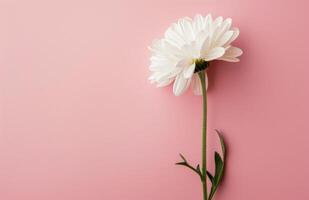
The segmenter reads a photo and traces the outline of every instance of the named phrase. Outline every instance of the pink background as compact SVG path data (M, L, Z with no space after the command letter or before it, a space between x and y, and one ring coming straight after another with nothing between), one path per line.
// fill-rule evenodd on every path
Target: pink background
M182 152L193 163L200 162L201 124L201 98L188 93L180 97L174 97L170 88L158 89L147 81L149 60L148 46L154 38L160 37L169 25L181 16L193 16L197 13L219 15L233 18L233 24L241 29L241 36L235 43L245 51L240 63L218 63L210 69L209 106L209 145L214 149L218 144L213 129L218 128L223 131L229 147L228 167L224 182L217 194L217 200L274 200L309 199L308 181L309 175L309 121L308 34L308 4L306 0L158 0L154 1L138 0L89 0L85 1L61 0L46 1L38 0L1 0L0 7L0 200L177 200L201 200L201 188L198 177L186 169L173 165L179 160L178 153ZM211 151L208 159L213 160Z

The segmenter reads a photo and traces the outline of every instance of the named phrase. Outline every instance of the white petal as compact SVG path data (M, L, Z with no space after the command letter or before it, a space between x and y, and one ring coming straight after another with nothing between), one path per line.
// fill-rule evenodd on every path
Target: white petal
M198 75L195 74L192 79L192 85L193 93L196 95L201 95L202 93L201 85Z
M201 48L201 55L203 55L208 52L209 49L211 45L211 36L209 35L205 40L203 43L202 47Z
M177 63L176 67L179 68L184 68L189 67L192 63L193 62L189 59L185 58L181 60Z
M194 31L197 33L201 31L204 27L205 23L205 19L199 14L195 16L194 21Z
M191 79L185 79L182 74L179 74L176 78L176 79L173 86L173 92L175 96L179 96L185 92L188 87L188 86L190 83Z
M196 73L192 78L192 83L193 93L196 95L202 95L202 88L200 80L198 75ZM208 80L207 73L205 73L205 77L206 91L208 87Z
M196 41L193 41L185 45L181 48L182 56L182 57L190 59L189 58L190 58L193 59L191 58L196 58L196 56L199 56L200 52L200 47L199 49Z
M195 63L194 63L188 67L184 69L183 74L184 78L188 78L187 79L192 77L193 74L195 69Z
M233 28L232 31L234 32L233 35L227 43L225 44L226 46L231 44L239 35L239 33L240 33L238 28Z
M164 87L170 84L173 80L174 79L169 79L158 83L157 86L158 87Z
M170 75L170 73L166 73L168 72L164 73L161 73L157 75L156 75L155 79L157 82L161 82L166 80L169 79Z
M209 61L217 59L224 55L225 51L226 50L222 47L217 47L212 49L204 56L203 57L205 61Z
M221 24L223 20L223 17L221 16L217 17L213 22L213 25L216 26L222 25Z
M201 48L204 42L207 38L208 37L208 33L204 31L200 31L198 35L197 35L195 40L198 47L199 46Z
M227 49L224 55L224 56L231 57L238 57L242 55L243 51L239 48L232 46L231 47Z
M227 19L223 21L221 25L217 26L217 28L215 27L212 29L214 30L213 35L213 40L214 42L218 42L218 41L223 35L225 33L229 30L231 26L232 20L231 18L227 18Z
M226 18L228 19L225 19L222 25L222 28L223 32L224 32L228 31L231 27L232 23L232 19L230 18Z
M181 28L182 32L183 32L184 38L188 44L189 43L192 41L193 41L195 34L194 36L193 29L193 23L191 18L185 17L187 18L184 18L180 19L178 23Z
M241 61L237 58L233 57L222 57L217 60L220 60L230 62L237 62Z
M211 14L208 14L205 18L205 22L204 31L208 33L210 33L212 22L212 18Z
M224 46L232 37L234 33L233 31L228 31L226 32L220 37L216 43L216 46Z
M174 23L170 28L169 27L165 33L165 40L169 42L171 44L179 48L183 45L184 45L186 41L185 40L182 36L180 29L178 24Z
M212 21L212 16L213 15L209 14L205 17L205 21L209 23L212 23L213 19Z

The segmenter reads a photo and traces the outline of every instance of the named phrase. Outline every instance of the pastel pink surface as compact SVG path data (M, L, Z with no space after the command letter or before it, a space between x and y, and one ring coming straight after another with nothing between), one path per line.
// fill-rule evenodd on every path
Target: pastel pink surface
M26 1L1 0L0 8L0 200L159 200L188 200L201 199L201 187L198 178L186 169L173 164L179 160L178 153L182 152L193 163L200 162L201 130L201 98L188 93L180 97L173 96L171 88L158 89L147 81L149 60L148 46L154 38L161 37L168 26L180 17L211 13L215 16L232 17L234 26L240 27L241 33L235 44L245 50L240 63L217 62L210 70L209 103L209 139L208 144L213 151L218 145L213 129L217 128L222 130L228 144L228 164L225 179L216 196L216 200L274 200L309 199L308 181L309 175L308 143L309 139L308 40L308 2L304 0L295 1L241 0L164 0L148 1L142 0L84 1L62 0L47 1L31 0ZM212 163L213 152L209 151L208 158Z

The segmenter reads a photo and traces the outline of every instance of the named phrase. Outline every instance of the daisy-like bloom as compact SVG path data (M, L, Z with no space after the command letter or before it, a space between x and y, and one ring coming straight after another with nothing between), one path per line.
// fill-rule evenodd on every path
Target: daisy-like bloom
M164 38L154 41L152 45L149 48L152 53L151 60L151 64L149 68L152 73L149 79L152 83L156 83L158 87L167 86L173 82L173 93L178 96L184 93L191 84L193 88L194 94L200 95L202 93L201 86L197 73L204 70L205 74L210 61L217 60L222 60L230 62L237 62L239 61L238 57L242 54L242 50L230 44L238 37L239 33L238 28L231 28L232 23L232 19L228 18L224 20L221 16L213 20L210 14L205 17L197 14L194 19L187 17L178 20L178 22L171 25L165 33ZM207 83L207 73L206 75L206 85Z

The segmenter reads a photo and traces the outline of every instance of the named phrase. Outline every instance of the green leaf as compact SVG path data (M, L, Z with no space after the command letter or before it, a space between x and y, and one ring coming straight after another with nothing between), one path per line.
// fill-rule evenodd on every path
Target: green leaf
M196 167L196 171L200 174L201 174L200 166L199 163Z
M220 182L222 178L223 174L224 164L222 159L218 152L215 152L215 172L214 181L215 185L218 185Z
M223 161L219 153L217 152L215 152L215 174L213 178L212 185L209 196L209 200L211 200L215 193L217 189L219 184L221 181L223 175L224 165Z
M186 165L186 162L177 162L179 163L174 163L177 165Z
M218 152L215 152L214 161L215 159L215 174L213 178L212 186L210 192L208 200L211 200L213 197L222 179L224 172L225 163L226 157L226 147L224 142L223 137L219 131L217 130L215 130L218 135L220 139L221 146L223 158L222 158Z
M214 178L212 174L208 171L206 173L212 184L213 184Z
M179 165L187 165L187 161L184 156L180 153L181 154L179 154L183 161L182 161L174 164Z
M200 167L199 165L195 166L197 167L195 168L189 164L185 158L181 153L180 156L181 157L183 161L176 163L174 164L179 165L181 165L186 167L198 174L202 181L203 177L203 176L201 172Z
M216 128L215 130L219 137L222 151L223 156L223 160L225 161L226 153L226 148L224 140L222 135Z
M183 159L183 161L187 163L187 161L184 156L180 153L181 154L179 154L182 159Z

